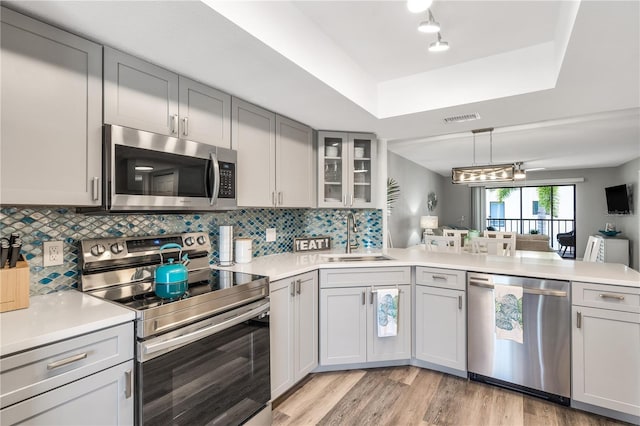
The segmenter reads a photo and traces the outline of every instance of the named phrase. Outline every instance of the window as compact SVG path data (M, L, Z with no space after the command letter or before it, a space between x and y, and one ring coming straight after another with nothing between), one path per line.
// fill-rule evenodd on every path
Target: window
M504 202L499 202L491 201L490 204L490 213L488 217L493 218L489 222L489 226L496 228L501 228L505 226L504 220L500 221L501 220L492 220L495 218L505 218L505 206Z
M537 215L539 211L539 203L536 199L536 201L532 201L532 213L533 215Z

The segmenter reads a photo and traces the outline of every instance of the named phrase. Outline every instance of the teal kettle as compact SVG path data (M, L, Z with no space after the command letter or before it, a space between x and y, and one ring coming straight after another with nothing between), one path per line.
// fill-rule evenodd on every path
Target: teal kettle
M174 243L169 243L160 247L159 252L161 261L161 265L156 268L154 277L155 285L155 294L159 297L165 299L175 299L181 297L186 291L188 287L188 271L185 265L188 261L187 255L180 261L183 247ZM167 263L164 262L162 251L171 248L179 249L178 263L172 258L168 258Z

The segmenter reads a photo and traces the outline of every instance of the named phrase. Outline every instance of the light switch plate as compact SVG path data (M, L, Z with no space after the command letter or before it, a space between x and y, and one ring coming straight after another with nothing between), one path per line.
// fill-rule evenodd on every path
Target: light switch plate
M266 242L272 242L276 241L276 228L267 228L266 231Z
M43 241L43 267L61 265L64 263L63 250L63 241Z

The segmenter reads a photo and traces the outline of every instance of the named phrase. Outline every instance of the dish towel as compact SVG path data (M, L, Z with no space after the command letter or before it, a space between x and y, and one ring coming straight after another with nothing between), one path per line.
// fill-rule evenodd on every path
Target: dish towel
M397 336L398 330L398 302L399 290L396 288L392 289L377 290L377 303L376 307L377 317L377 333L378 337L386 337Z
M510 340L523 344L523 323L522 304L523 290L521 286L512 286L494 285L495 309L495 330L497 339Z

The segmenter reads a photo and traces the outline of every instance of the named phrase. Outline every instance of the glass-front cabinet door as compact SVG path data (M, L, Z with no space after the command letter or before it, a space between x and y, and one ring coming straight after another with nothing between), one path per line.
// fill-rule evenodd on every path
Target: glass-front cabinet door
M374 207L375 189L376 141L374 134L353 134L341 132L326 132L322 131L318 133L319 185L318 192L319 196L318 207L342 208L347 207L370 208Z

